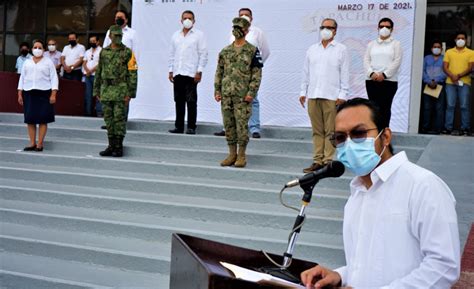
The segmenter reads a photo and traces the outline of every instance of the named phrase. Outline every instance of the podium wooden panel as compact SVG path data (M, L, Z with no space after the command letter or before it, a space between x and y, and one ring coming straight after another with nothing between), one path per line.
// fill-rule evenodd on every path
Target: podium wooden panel
M249 268L253 268L272 265L261 252L190 236L181 234L173 234L172 239L170 278L170 289L265 289L276 288L271 286L262 285L234 278L232 274L218 262L222 261L243 267ZM297 277L303 271L317 265L317 263L294 259L288 270ZM278 262L282 261L282 257L270 254L271 257Z

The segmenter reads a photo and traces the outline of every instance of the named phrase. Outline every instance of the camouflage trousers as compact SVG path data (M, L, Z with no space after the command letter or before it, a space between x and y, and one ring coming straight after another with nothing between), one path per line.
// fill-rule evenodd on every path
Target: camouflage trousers
M221 110L223 118L223 122L226 133L226 140L229 145L233 145L238 144L242 146L246 146L249 142L248 127L248 122L251 115L252 109L251 103L245 102L241 96L222 96Z
M107 134L109 138L118 137L124 137L126 133L126 112L127 108L126 104L123 100L121 101L102 101L103 114L107 129Z

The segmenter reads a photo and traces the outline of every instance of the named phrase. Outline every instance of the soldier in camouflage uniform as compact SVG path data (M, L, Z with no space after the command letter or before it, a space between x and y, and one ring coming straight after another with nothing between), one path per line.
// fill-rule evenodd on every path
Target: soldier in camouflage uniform
M233 19L233 28L232 32L235 37L235 41L230 45L224 48L219 55L215 78L215 98L217 102L221 101L221 108L226 137L229 148L229 154L226 159L221 162L221 166L226 166L245 167L246 163L246 147L249 141L248 130L248 122L251 115L252 106L252 102L260 86L263 63L257 48L245 40L245 36L249 30L250 22L244 18L238 17ZM237 144L239 145L238 154L237 153Z
M105 150L100 152L101 156L123 157L123 141L126 131L126 124L125 111L130 99L135 97L136 93L137 75L137 67L134 55L131 50L122 43L122 29L117 25L110 26L110 36L112 43L109 47L103 48L100 54L100 60L96 72L94 83L94 95L99 98L103 106L104 120L106 124L109 144Z

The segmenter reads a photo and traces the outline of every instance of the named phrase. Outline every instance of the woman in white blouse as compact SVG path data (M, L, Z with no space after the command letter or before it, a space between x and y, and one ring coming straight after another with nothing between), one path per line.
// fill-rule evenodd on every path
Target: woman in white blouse
M30 145L24 148L25 151L42 151L48 123L54 122L55 118L53 105L56 101L56 96L58 89L58 78L54 64L50 59L43 57L44 49L44 43L40 40L33 41L33 58L29 59L24 63L18 85L18 103L24 107L24 121L27 125L30 141ZM39 125L38 140L36 143L36 136L37 126L35 125Z
M365 55L364 62L364 66L367 78L366 83L366 88L369 99L375 103L380 108L381 117L384 127L389 127L391 115L391 106L398 87L398 78L399 70L402 58L402 52L400 42L391 37L394 25L392 20L388 18L383 18L379 21L378 28L379 37L369 43Z

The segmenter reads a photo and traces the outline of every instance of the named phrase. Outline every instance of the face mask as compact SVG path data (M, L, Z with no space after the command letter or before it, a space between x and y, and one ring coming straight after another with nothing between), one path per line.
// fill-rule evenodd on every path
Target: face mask
M117 18L115 21L118 26L123 26L125 22L126 21L122 18Z
M376 138L366 138L363 142L359 143L354 142L348 138L343 146L336 149L337 155L338 160L342 162L345 166L358 176L363 176L367 175L374 170L379 163L381 159L380 155L375 152L375 140L380 136L383 131L383 129ZM386 147L385 146L381 154L383 154Z
M432 51L433 55L440 55L441 53L441 48L433 48Z
M43 54L43 50L38 48L34 48L36 49L33 49L33 55L36 57L41 57Z
M333 32L330 30L326 28L325 28L320 31L320 35L322 40L328 40L332 38L333 36Z
M26 56L28 55L28 50L22 50L21 49L20 54L25 57Z
M465 40L463 39L460 39L456 40L456 46L460 48L464 47L465 45Z
M119 37L119 35L115 35L112 39L112 43L116 44L117 45L121 44L122 42L122 38L121 34Z
M237 27L234 27L232 31L233 36L237 39L244 38L245 36L245 35L242 29Z
M48 45L48 49L51 53L52 52L56 51L56 45Z
M68 41L71 46L73 47L77 45L77 41L75 40L70 40Z
M189 29L193 27L193 22L189 19L185 19L182 23L184 28L187 29Z
M97 43L89 43L90 47L92 48L96 48L97 47Z
M384 27L380 29L379 30L379 35L382 37L386 37L390 36L391 32L390 29L386 28L388 27Z

